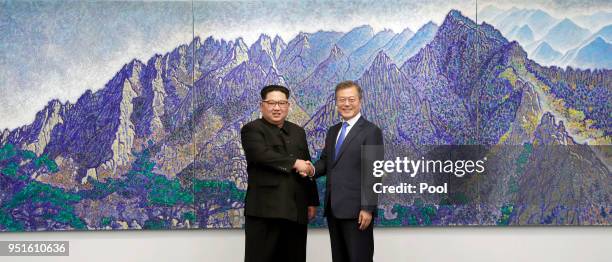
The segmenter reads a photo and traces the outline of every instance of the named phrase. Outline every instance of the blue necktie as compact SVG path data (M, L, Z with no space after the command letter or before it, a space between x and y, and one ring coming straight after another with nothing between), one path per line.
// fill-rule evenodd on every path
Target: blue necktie
M347 127L349 126L348 122L344 122L342 126L340 134L337 142L335 147L335 151L334 160L336 160L340 151L342 145L345 138Z

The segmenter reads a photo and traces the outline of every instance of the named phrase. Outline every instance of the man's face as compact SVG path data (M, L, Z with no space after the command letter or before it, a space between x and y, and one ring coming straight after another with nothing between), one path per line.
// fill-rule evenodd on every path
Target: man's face
M353 86L353 87L341 89L337 91L336 96L336 103L337 109L339 113L344 120L348 120L354 117L360 112L361 108L361 99L359 98L359 94L357 88Z
M288 99L284 93L279 91L272 91L267 94L265 99L261 103L260 110L264 119L273 124L278 125L282 125L288 114L289 108L289 104Z

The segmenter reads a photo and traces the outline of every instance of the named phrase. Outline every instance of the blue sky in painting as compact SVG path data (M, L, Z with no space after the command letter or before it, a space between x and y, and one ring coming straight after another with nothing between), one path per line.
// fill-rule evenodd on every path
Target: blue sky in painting
M124 64L135 58L146 62L153 54L168 52L180 44L190 42L192 37L192 20L191 3L166 2L162 3L126 2L71 2L53 1L41 2L4 1L0 5L0 128L14 128L32 121L36 112L42 109L50 99L57 98L63 102L67 100L74 102L87 89L97 90L103 87Z

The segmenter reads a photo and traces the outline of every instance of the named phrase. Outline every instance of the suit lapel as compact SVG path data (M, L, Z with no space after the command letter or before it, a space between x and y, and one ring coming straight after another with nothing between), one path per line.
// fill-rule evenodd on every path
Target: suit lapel
M360 132L363 127L364 122L363 117L363 116L359 118L359 119L355 124L350 130L348 134L345 138L338 154L334 161L334 165L340 158L354 137L356 137ZM334 136L334 147L332 148L335 148L335 138L338 135ZM339 132L335 132L336 134Z

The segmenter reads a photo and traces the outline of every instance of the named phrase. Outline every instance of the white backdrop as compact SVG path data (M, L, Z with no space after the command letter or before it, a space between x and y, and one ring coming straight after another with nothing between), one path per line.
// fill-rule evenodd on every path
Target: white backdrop
M521 261L595 261L608 262L612 261L612 227L547 227L477 228L473 227L447 228L395 228L375 229L375 261ZM101 262L138 261L171 261L175 262L196 261L213 261L218 262L243 260L244 234L242 230L195 230L189 231L60 232L14 233L0 233L0 240L70 240L70 257L0 257L0 261L97 261ZM310 229L308 238L308 261L317 262L331 261L331 254L327 229Z

